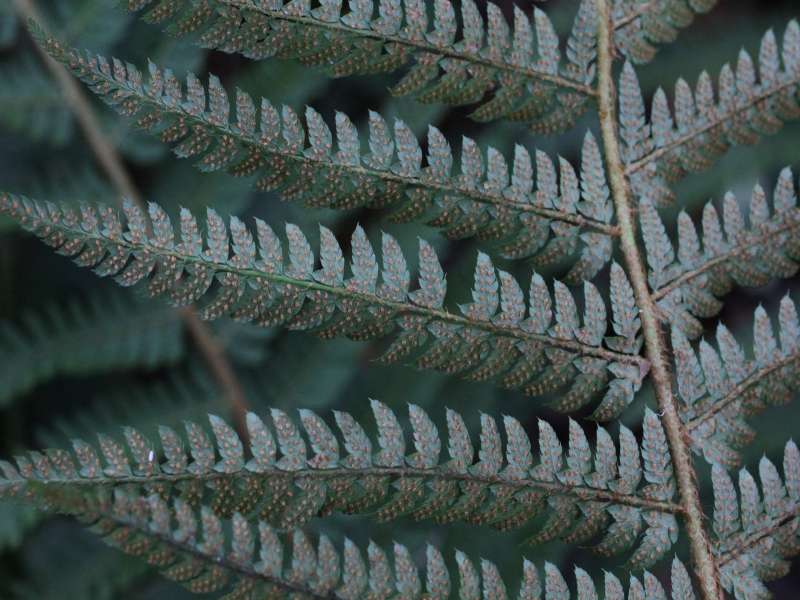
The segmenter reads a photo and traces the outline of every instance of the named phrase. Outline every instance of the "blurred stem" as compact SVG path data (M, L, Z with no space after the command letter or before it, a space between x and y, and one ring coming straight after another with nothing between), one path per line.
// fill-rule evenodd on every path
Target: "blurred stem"
M118 151L105 135L90 103L80 86L65 68L51 58L36 45L37 51L64 94L65 100L75 117L96 159L120 195L133 201L146 213L147 208L140 192L132 180ZM248 406L244 391L223 348L210 329L197 315L190 306L178 311L195 345L202 355L208 367L225 395L232 413L232 418L239 433L244 436L246 432L245 420ZM32 0L13 0L16 11L24 21L32 20L45 25L42 15Z
M669 445L678 486L679 498L684 514L685 524L702 598L706 600L722 600L723 596L719 581L719 573L704 524L705 517L701 503L696 475L687 441L689 437L679 415L673 391L666 350L667 346L657 315L657 306L648 286L642 251L637 242L633 200L621 155L617 129L616 92L613 76L614 50L613 29L609 0L596 0L598 16L598 58L597 62L599 115L607 166L620 232L620 244L640 314L647 357L650 363L650 373Z

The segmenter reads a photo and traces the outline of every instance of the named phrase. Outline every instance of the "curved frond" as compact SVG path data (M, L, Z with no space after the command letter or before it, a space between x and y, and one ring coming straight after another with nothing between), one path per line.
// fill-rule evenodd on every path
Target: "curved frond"
M653 99L648 120L645 114L645 105L636 75L630 64L626 64L620 82L620 120L626 173L636 194L660 204L671 202L673 195L668 185L689 173L707 169L733 145L758 143L762 135L777 133L785 121L800 117L798 94L800 87L800 25L794 20L786 27L781 48L771 31L764 35L756 64L748 53L742 49L734 68L726 64L721 70L716 91L709 75L703 71L694 90L681 78L675 86L674 107L670 108L666 93L658 89Z
M310 3L225 0L152 2L129 0L128 5L131 10L149 9L143 18L154 23L169 24L168 31L177 35L191 34L205 47L241 54L257 60L273 57L297 59L307 65L321 65L329 75L337 77L395 71L408 66L403 77L391 90L395 95L412 95L424 102L439 102L458 105L478 104L471 117L481 122L502 118L529 123L535 131L547 132L568 130L585 111L592 96L596 48L594 0L583 0L563 57L557 35L545 12L534 8L532 21L521 9L515 7L513 25L508 24L498 4L488 3L486 23L473 0L462 1L460 24L450 0L436 0L432 24L428 21L427 7L419 0L365 0L345 6L340 0L334 0L312 10Z
M459 306L461 315L443 309L447 283L432 246L421 240L419 290L410 291L410 275L397 241L385 234L382 239L383 269L363 229L358 227L353 234L348 279L342 250L330 230L320 227L320 269L306 237L294 224L286 227L288 254L285 260L283 244L266 222L256 221L256 236L235 216L228 227L215 211L208 209L205 236L191 213L182 210L179 240L165 211L151 203L148 216L130 203L125 203L126 225L113 208L84 205L79 216L70 209L7 194L0 196L0 212L8 214L60 252L103 276L113 276L122 286L145 285L151 296L165 296L174 306L196 305L205 320L226 316L263 326L282 325L294 330L310 330L322 337L344 336L361 340L395 336L383 359L388 362L403 361L477 380L495 380L501 387L519 389L532 396L563 389L554 406L566 413L587 404L600 391L607 390L595 416L608 420L631 402L648 367L633 343L640 324L627 302L630 286L624 277L615 281L619 291L612 306L616 336L606 341L607 311L599 292L589 281L584 284L585 306L582 324L573 295L563 283L555 282L552 294L539 274L532 275L528 307L521 288L512 275L495 268L487 254L478 254L471 303Z
M726 195L720 213L710 201L703 209L701 237L691 218L683 211L679 214L677 252L657 211L647 200L642 201L640 216L649 269L648 279L663 320L680 329L692 340L702 334L703 327L699 319L716 316L723 306L720 297L728 293L734 285L759 288L774 278L788 278L796 275L800 256L800 215L792 172L787 167L781 173L776 185L771 208L762 187L756 184L750 200L747 218L743 216L737 198L731 193Z
M109 544L154 564L168 578L179 582L195 593L223 592L226 598L296 597L326 599L423 598L472 600L508 598L509 591L518 587L520 598L552 600L590 600L598 598L598 591L588 573L576 567L574 594L559 569L547 561L542 569L525 559L520 585L510 586L504 582L496 565L485 558L477 564L458 550L454 556L455 570L452 575L442 554L433 545L426 546L424 572L417 565L413 553L397 541L390 552L371 542L365 552L347 538L339 550L324 533L314 539L302 531L278 532L266 522L251 523L237 512L228 520L222 520L205 506L198 510L177 499L171 506L156 494L144 497L115 494L113 499L98 502L84 517L84 521ZM629 598L668 599L664 589L652 574L645 572L641 580L631 577ZM672 600L695 600L686 568L676 558L672 566ZM625 600L625 594L620 579L606 571L603 584L605 600Z
M716 335L718 351L703 339L696 353L680 329L673 328L672 343L675 357L678 389L684 408L682 416L695 448L711 462L731 466L738 466L739 458L737 450L752 441L756 433L745 423L745 418L770 406L782 405L792 400L800 383L800 327L795 305L787 295L781 300L777 340L767 312L761 306L756 310L753 332L754 347L752 359L748 358L729 330L720 323Z
M19 324L0 321L0 406L4 406L25 392L54 377L87 375L135 367L152 368L177 361L183 354L183 327L174 311L167 307L156 308L151 304L130 301L125 295L116 294L97 294L84 301L73 301L64 306L53 304L46 310L27 313Z
M628 59L638 64L650 62L658 51L658 45L671 43L676 40L681 30L690 26L696 15L708 12L716 5L717 0L615 0L613 10L615 43Z
M586 135L580 177L564 158L555 163L543 152L536 151L533 162L527 150L518 144L512 162L492 147L483 153L470 138L463 137L460 174L454 174L451 145L437 128L429 127L426 154L404 121L396 120L390 127L378 113L370 112L368 153L362 153L358 130L344 113L336 113L334 133L319 113L307 107L304 121L288 106L277 108L263 98L258 109L250 95L238 89L233 102L216 77L210 77L208 88L190 74L185 87L168 70L162 71L151 63L148 82L134 66L65 50L51 37L42 42L53 56L64 63L107 103L171 145L178 157L194 159L201 172L224 170L236 176L252 176L258 189L278 191L283 198L310 206L349 209L356 207L393 208L393 221L423 220L453 239L474 236L495 241L501 255L511 259L538 255L543 264L575 255L577 262L569 276L574 283L592 277L609 261L616 229L611 224L613 212L599 148L591 134Z
M759 463L760 492L755 478L744 468L739 472L738 483L739 495L729 474L721 467L714 465L712 473L714 492L714 530L716 537L714 549L725 589L741 600L768 599L773 597L764 583L785 576L790 570L789 558L797 554L800 547L798 532L800 512L800 452L792 440L785 445L782 479L776 466L764 456Z
M630 568L649 567L669 550L677 537L674 475L664 432L656 413L647 412L641 443L623 425L618 449L605 429L598 426L596 448L591 448L585 431L574 421L570 421L569 445L565 450L549 423L539 421L538 459L520 422L504 416L505 448L495 419L481 414L480 448L477 453L461 415L448 409L446 441L430 418L418 405L409 405L410 432L405 432L394 412L374 399L371 404L377 426L377 439L372 439L348 413L335 412L337 435L327 422L309 410L299 410L302 429L284 412L273 408L267 422L251 412L247 418L247 444L221 418L210 416L211 434L194 422L185 423L185 438L169 427L160 427L160 448L135 429L125 427L123 444L108 435L99 435L99 451L80 439L73 442L74 451L50 450L16 456L16 466L1 460L0 496L23 499L52 510L74 513L103 490L157 489L161 495L205 501L222 517L236 512L265 519L282 528L301 525L313 517L333 512L368 513L381 522L403 516L440 522L463 521L504 530L533 526L532 544L559 538L583 544L600 540L594 549L605 556L631 551ZM406 439L413 439L413 449L406 448Z

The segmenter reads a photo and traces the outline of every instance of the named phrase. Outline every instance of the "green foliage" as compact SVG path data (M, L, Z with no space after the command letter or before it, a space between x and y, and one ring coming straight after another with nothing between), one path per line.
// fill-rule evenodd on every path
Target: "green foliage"
M18 324L0 322L0 376L4 384L0 387L0 406L7 405L16 397L56 376L70 376L75 377L134 368L153 369L164 364L175 363L184 352L182 326L168 307L156 308L151 304L131 301L126 295L104 293L95 295L86 301L74 301L64 306L54 304L44 311L29 312Z
M5 503L0 505L0 552L4 552L19 546L24 538L26 533L36 525L40 518L39 514L33 507L17 504Z
M73 119L69 108L63 105L63 98L60 91L41 69L32 57L28 56L16 63L0 68L0 119L5 127L25 134L36 140L45 140L55 145L64 145L73 135Z
M15 584L8 597L14 600L57 600L68 597L72 600L113 600L126 590L140 586L146 581L148 568L146 564L109 548L90 533L60 519L45 524L33 535L29 536L23 549L30 575L30 582Z

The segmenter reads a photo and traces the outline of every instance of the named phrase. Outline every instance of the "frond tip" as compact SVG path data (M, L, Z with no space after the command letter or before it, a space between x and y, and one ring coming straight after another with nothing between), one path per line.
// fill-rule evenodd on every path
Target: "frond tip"
M541 277L533 273L527 307L522 289L513 276L495 268L487 254L478 254L472 303L460 306L461 316L443 309L447 283L432 246L421 240L419 290L410 291L410 274L397 241L385 234L382 240L383 267L362 228L353 233L350 277L346 277L343 253L331 231L320 227L320 269L307 239L296 225L286 225L288 256L284 258L284 245L268 224L257 220L255 237L240 220L232 216L229 228L215 211L208 209L205 236L191 213L182 210L179 240L167 215L158 205L150 204L148 216L129 202L125 203L126 225L112 208L83 205L80 216L70 209L2 193L0 211L15 218L54 248L102 276L113 276L123 287L141 283L151 296L166 296L174 306L198 305L202 318L213 319L224 315L263 326L282 325L295 330L310 330L323 337L344 336L361 340L396 335L383 360L412 362L418 367L459 374L473 380L495 380L502 387L521 390L532 396L565 389L555 400L555 407L565 412L576 410L606 390L594 416L606 421L628 406L647 371L647 363L637 355L638 320L622 299L629 298L624 277L614 279L619 291L612 306L616 334L606 341L607 310L598 290L588 281L584 285L586 303L582 323L573 296L564 284L555 282L552 294Z
M775 465L764 456L759 463L760 492L755 478L744 468L739 473L738 481L739 495L729 474L720 466L714 465L712 475L714 494L714 530L716 537L714 549L725 589L740 600L767 599L772 597L764 582L775 580L786 575L790 569L789 557L797 554L799 546L798 529L800 513L800 452L792 440L785 445L783 464L783 480Z
M238 512L224 522L205 506L198 510L177 499L171 506L157 495L143 497L115 494L113 500L98 503L97 509L84 515L84 520L112 546L141 557L157 567L168 578L179 582L195 593L225 592L225 598L300 597L314 599L340 598L346 600L385 598L418 598L471 600L508 598L508 588L495 564L485 558L477 565L464 553L457 551L454 560L457 573L451 575L444 557L435 547L428 545L425 552L425 570L421 571L408 548L396 541L390 553L371 541L365 553L347 538L340 551L325 534L319 535L316 542L301 530L280 533L264 522L252 523ZM545 562L543 571L525 559L518 598L537 600L542 598L564 600L589 600L598 598L598 592L588 572L575 568L575 595L570 591L566 579L555 565ZM667 599L664 589L654 576L645 571L642 580L631 578L628 598ZM672 569L673 600L695 600L684 565L675 558ZM605 600L625 600L624 588L617 577L607 571L604 580Z
M754 359L748 359L741 347L727 328L720 323L716 335L718 351L704 340L699 343L699 353L694 351L683 333L677 328L673 329L672 342L676 363L677 387L684 406L682 414L695 449L703 454L709 462L732 466L739 465L738 450L752 441L756 432L746 423L745 418L768 407L788 403L796 392L800 381L800 328L796 306L787 294L780 302L778 340L766 311L761 306L756 310L753 329Z
M368 513L382 522L403 516L440 522L465 521L505 530L536 524L532 543L562 538L576 544L600 540L594 549L605 556L632 551L629 563L632 568L648 567L669 550L677 535L674 476L664 432L657 416L648 410L641 443L622 425L618 449L606 430L598 426L596 448L591 448L585 431L574 421L570 421L569 447L565 450L549 423L539 421L538 461L535 465L531 441L520 423L507 415L503 420L506 436L505 450L496 421L487 415L481 415L480 448L477 453L460 414L447 410L447 440L443 440L431 418L417 405L409 405L410 436L404 431L395 413L374 399L371 404L377 427L377 440L373 441L348 413L334 412L338 434L312 411L300 410L301 429L285 412L274 409L266 422L252 412L246 417L249 443L243 442L230 426L218 417L210 416L211 434L197 423L185 423L185 437L168 427L160 427L160 448L134 428L124 428L124 444L107 435L99 435L99 451L82 440L73 440L73 453L57 449L17 456L15 465L1 460L0 496L20 499L53 510L80 515L98 494L111 490L159 489L163 497L206 499L220 516L230 516L232 511L257 515L282 528L298 526L316 516L333 512ZM413 452L407 452L406 439L413 439ZM441 457L445 447L450 459Z
M170 0L167 10L160 1L144 15L147 21L172 25L167 29L176 35L195 34L202 46L241 54L257 60L274 57L299 59L303 64L323 66L327 73L337 77L395 71L408 66L408 71L391 90L396 95L414 95L418 100L459 105L478 104L471 117L482 122L502 118L529 123L539 132L561 131L570 128L587 107L593 91L595 44L594 0L583 0L565 55L560 51L558 37L548 17L540 9L533 10L533 21L516 6L512 28L498 5L488 2L486 23L473 0L462 0L460 24L450 0L435 1L433 23L429 23L427 6L420 0L369 0L345 3L334 0L312 10L310 3L275 1L208 0L200 4L186 0ZM138 11L154 2L129 0L129 9Z
M277 190L284 199L315 207L349 209L363 206L395 209L391 217L397 221L423 220L453 238L476 236L496 243L501 254L510 258L537 256L542 263L578 257L569 279L576 282L591 278L609 261L615 229L611 224L612 208L599 148L590 133L585 139L580 177L568 162L560 158L557 166L544 152L536 151L533 162L526 148L517 144L512 163L493 147L483 152L471 138L463 137L461 153L461 174L454 174L454 159L450 144L438 129L429 126L427 154L407 125L399 118L391 126L377 112L369 112L368 154L362 152L358 131L346 114L336 113L334 133L319 113L307 106L304 120L288 106L277 108L264 98L258 106L248 94L238 89L233 101L216 77L211 76L207 87L190 74L185 87L168 71L150 64L147 82L137 68L119 61L63 50L57 41L47 37L45 47L106 102L140 126L173 146L178 157L194 159L201 172L224 170L236 176L252 177L258 190Z

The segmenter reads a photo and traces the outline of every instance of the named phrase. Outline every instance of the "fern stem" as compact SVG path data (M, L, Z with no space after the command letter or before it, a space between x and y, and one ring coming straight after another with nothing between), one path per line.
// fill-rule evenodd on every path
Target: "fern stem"
M613 76L614 44L612 33L613 29L609 0L596 0L598 11L598 90L599 116L611 188L621 234L620 243L640 314L647 356L650 362L653 384L663 423L670 447L678 485L680 501L684 510L685 524L703 600L723 600L718 571L704 523L704 517L695 473L687 441L688 437L679 416L666 357L666 344L657 315L657 308L648 288L647 277L641 250L638 245L631 194L622 159L617 131L616 92Z
M76 81L64 67L44 52L38 44L34 44L45 65L63 92L65 100L78 123L96 159L119 194L146 210L142 196L129 174L118 151L105 135L89 101ZM233 418L239 431L246 432L245 422L248 406L244 391L224 351L209 329L191 309L182 309L179 314L196 346L201 353L213 375L223 389L231 409ZM32 0L14 0L15 10L22 18L44 24L42 15Z

